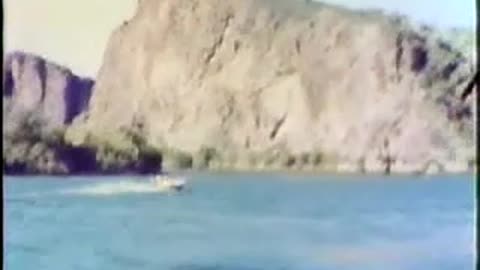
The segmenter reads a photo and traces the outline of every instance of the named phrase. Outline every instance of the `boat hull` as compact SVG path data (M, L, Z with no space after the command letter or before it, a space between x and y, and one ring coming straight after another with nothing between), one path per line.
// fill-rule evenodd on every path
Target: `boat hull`
M157 176L159 177L155 177L152 181L156 188L162 191L169 191L167 190L174 191L181 191L185 188L186 182L183 178L175 178L163 176Z

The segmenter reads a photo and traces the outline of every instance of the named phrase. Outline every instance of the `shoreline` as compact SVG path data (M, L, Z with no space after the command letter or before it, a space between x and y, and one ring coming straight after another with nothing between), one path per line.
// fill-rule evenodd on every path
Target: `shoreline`
M357 177L362 178L366 177L385 178L386 180L399 177L420 177L424 178L442 176L471 175L473 179L476 175L476 170L472 169L467 171L443 171L434 173L396 172L392 172L389 174L378 172L355 172L347 171L343 172L326 170L324 171L318 170L318 171L286 170L243 170L212 169L208 170L173 170L169 172L163 172L158 174L181 175L189 176L194 175L260 175L271 176L278 175L283 176L316 177L314 176L323 177ZM49 177L62 178L85 177L90 178L106 177L110 178L121 177L129 177L141 178L153 176L157 174L127 173L97 173L63 174L41 174L35 173L9 174L2 173L3 177L15 178L38 177Z

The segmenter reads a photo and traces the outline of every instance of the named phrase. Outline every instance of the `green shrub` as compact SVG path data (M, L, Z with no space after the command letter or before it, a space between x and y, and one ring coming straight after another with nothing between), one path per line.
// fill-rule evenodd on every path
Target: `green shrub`
M194 167L200 169L202 169L209 168L213 160L219 159L219 155L216 149L215 149L211 147L202 147L196 154L194 160Z
M193 164L193 157L188 153L182 151L176 150L167 149L162 151L162 161L163 165L162 166L167 168L168 169L188 169L192 168Z
M310 164L311 159L311 155L308 153L302 153L298 158L298 164L305 166L306 165Z
M265 156L264 163L267 167L270 167L274 165L279 158L279 154L275 153L275 154L270 153Z
M468 162L468 168L471 169L475 169L477 165L478 165L476 160L474 159L470 159Z
M315 152L313 153L312 153L311 157L311 161L312 165L317 166L321 165L321 164L324 160L324 155L320 152Z
M297 161L296 157L293 155L288 154L288 156L287 154L284 160L283 165L284 166L288 168L291 168L295 166L297 162Z

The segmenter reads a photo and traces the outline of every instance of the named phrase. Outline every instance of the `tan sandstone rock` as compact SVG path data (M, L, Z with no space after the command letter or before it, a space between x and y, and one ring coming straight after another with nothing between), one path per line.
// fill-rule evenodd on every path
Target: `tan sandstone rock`
M140 122L143 128L141 134L149 144L158 149L171 148L191 154L195 165L195 153L205 147L214 149L218 155L212 164L234 168L294 168L308 170L335 166L351 171L359 160L367 160L365 171L384 171L386 166L378 156L386 139L390 143L385 155L420 166L432 159L465 163L474 158L472 117L467 113L449 120L448 111L458 99L472 72L471 62L446 44L428 36L417 33L402 21L376 13L355 12L318 3L290 0L144 0L139 2L137 13L132 19L116 29L110 39L97 80L89 111L77 120L67 133L67 140L81 144L92 138L100 143L107 142L119 148L134 148L125 132ZM306 158L308 165L298 163L302 153L322 156L321 161L315 163ZM275 148L281 153L274 157L267 155ZM257 153L255 162L248 161L252 153ZM473 106L472 99L465 108ZM344 164L352 161L356 163L349 166ZM232 155L237 158L225 160Z

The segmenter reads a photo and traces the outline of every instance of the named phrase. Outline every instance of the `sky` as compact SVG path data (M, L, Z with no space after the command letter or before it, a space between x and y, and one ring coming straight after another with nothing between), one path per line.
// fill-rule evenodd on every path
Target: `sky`
M133 16L136 6L137 0L2 0L4 4L4 43L7 51L18 50L39 54L57 63L71 68L75 73L85 76L94 76L99 68L102 60L107 41L113 29L123 21Z
M124 21L132 17L135 11L137 0L4 0L4 42L6 51L21 50L41 55L59 64L69 67L76 73L80 75L94 77L100 67L107 41L113 29ZM475 0L324 0L323 1L355 8L379 8L391 12L398 12L406 15L417 21L428 23L440 28L449 27L475 27Z

